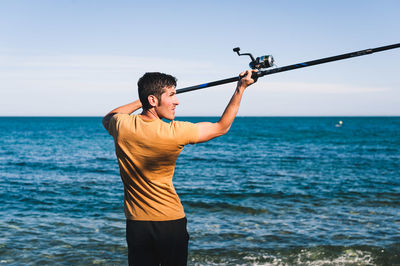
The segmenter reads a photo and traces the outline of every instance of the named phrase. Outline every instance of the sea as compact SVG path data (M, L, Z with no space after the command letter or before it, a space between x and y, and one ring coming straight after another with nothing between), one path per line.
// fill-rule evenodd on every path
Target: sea
M203 144L187 145L178 159L174 179L174 185L185 209L190 237L188 265L400 265L400 117L237 117L228 134ZM102 126L101 117L0 117L0 265L127 265L127 247L125 239L125 218L123 212L123 187L120 177L112 139ZM207 121L216 122L218 117L178 117L177 120L194 122Z

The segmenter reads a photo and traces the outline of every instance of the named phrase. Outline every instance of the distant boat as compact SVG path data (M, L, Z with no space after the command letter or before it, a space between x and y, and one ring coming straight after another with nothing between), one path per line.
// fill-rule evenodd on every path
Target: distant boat
M335 127L342 127L343 125L343 121L339 121L338 124L335 125Z

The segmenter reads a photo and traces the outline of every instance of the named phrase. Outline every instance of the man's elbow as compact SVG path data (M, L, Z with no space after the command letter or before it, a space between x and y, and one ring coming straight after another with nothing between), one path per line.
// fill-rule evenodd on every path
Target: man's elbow
M108 113L107 115L103 117L102 122L103 125L106 130L108 130L109 123L113 115L115 115L115 113Z
M231 126L230 125L228 126L223 125L219 124L218 135L219 136L221 136L227 134Z
M222 136L228 133L229 129L230 128L226 129L222 129L218 134L218 138L220 136Z
M108 122L110 122L105 119L106 118L105 116L102 120L103 127L107 130L108 130Z

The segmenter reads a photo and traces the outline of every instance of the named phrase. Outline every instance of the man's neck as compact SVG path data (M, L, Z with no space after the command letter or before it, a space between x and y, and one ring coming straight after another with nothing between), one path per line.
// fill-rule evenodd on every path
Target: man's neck
M154 108L150 108L152 109L143 110L141 114L139 115L143 116L141 117L147 120L161 119L158 115L156 111L155 112Z

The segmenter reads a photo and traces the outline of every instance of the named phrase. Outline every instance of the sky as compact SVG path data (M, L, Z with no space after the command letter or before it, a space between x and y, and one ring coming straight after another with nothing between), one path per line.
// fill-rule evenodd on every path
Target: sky
M296 1L164 1L40 0L0 0L0 116L102 116L112 109L137 99L137 81L144 73L157 71L174 75L178 80L177 89L236 76L243 70L248 69L249 57L238 56L231 49L239 46L242 52L249 52L256 56L272 54L278 67L350 52L392 44L400 42L400 1L377 0ZM246 89L239 112L239 116L400 116L400 48L374 54L266 76ZM178 95L180 103L176 111L177 116L220 116L234 91L235 83L224 85Z

